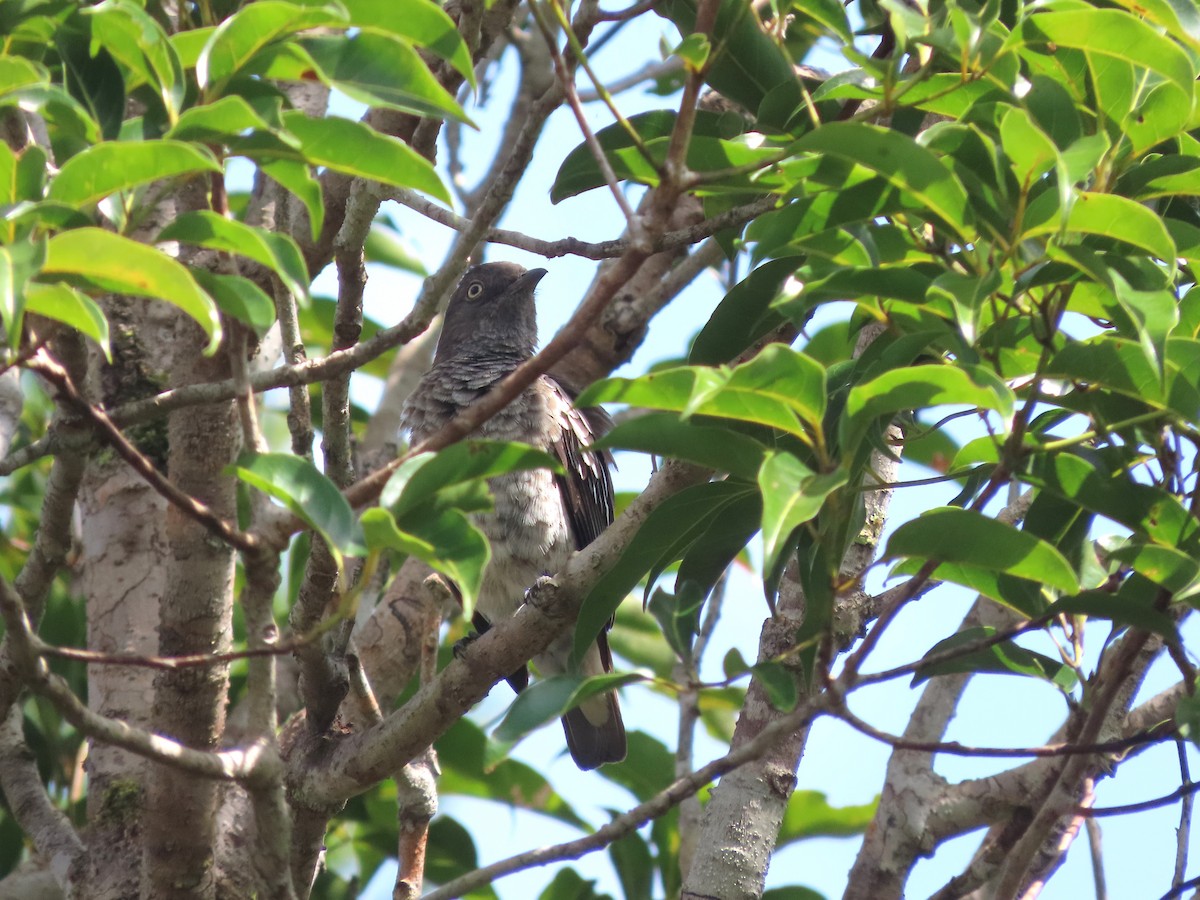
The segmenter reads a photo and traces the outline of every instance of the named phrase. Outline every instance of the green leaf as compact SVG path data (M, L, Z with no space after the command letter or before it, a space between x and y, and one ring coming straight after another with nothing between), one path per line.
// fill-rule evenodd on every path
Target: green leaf
M1115 0L1121 5L1129 9L1138 16L1142 16L1164 27L1170 35L1188 44L1195 50L1200 50L1200 10L1192 0Z
M1087 340L1070 342L1052 358L1045 371L1046 375L1063 377L1072 381L1106 386L1145 402L1162 405L1165 400L1162 374L1154 359L1140 343L1109 335L1101 335Z
M1189 543L1195 540L1197 526L1193 518L1177 499L1162 489L1139 483L1118 475L1109 475L1079 456L1067 453L1035 456L1029 471L1021 475L1022 479L1033 485L1053 492L1085 509L1106 517L1161 545L1187 548Z
M518 694L509 710L493 734L495 739L510 745L514 744L538 728L557 719L580 703L609 690L644 680L644 676L637 673L612 673L588 678L575 675L562 675L536 681Z
M705 34L693 33L686 36L676 47L672 54L681 59L689 71L698 73L703 69L709 58L712 49L710 41Z
M487 737L479 726L465 718L457 721L437 742L438 762L442 771L438 779L439 795L459 795L503 803L513 807L544 815L584 831L590 829L588 824L536 769L519 761L508 759L491 768L485 768L485 752Z
M605 181L591 148L584 142L572 150L562 162L550 192L552 204L567 198L604 185ZM745 130L745 122L740 116L731 113L721 114L702 110L697 112L693 132L696 137L726 139L742 134ZM630 116L627 120L628 125L644 143L669 137L675 126L677 115L673 110L654 110ZM600 129L594 137L613 163L618 151L629 150L635 146L629 132L619 123ZM636 157L630 156L631 162L637 162ZM642 166L649 166L642 160Z
M0 319L3 323L10 347L15 349L19 344L23 334L23 319L25 308L26 285L44 267L47 250L46 241L42 240L23 240L6 247L0 245Z
M611 896L596 891L596 879L586 879L575 870L571 868L562 868L555 874L550 883L538 896L536 900L612 900Z
M1014 106L1005 113L1000 125L1000 136L1002 145L1011 162L1023 190L1028 191L1041 176L1053 169L1058 159L1058 150L1050 139L1034 122L1027 111Z
M166 133L165 138L183 141L203 141L230 140L250 130L270 130L270 124L241 96L231 95L185 110L171 129Z
M843 807L832 807L824 793L810 790L795 790L789 799L780 830L777 846L782 847L799 840L815 837L847 837L864 832L873 820L878 804L878 800L866 804Z
M1138 202L1111 194L1083 192L1076 198L1064 227L1056 215L1045 215L1051 210L1047 207L1030 208L1023 233L1024 238L1059 234L1061 229L1068 233L1081 233L1122 241L1150 253L1161 261L1173 265L1176 253L1175 245L1160 216Z
M365 262L384 265L417 275L423 278L429 274L420 258L414 254L389 231L378 227L372 227L367 236L364 248Z
M155 249L125 237L96 228L81 228L64 232L49 239L44 274L65 276L97 290L161 299L173 304L198 322L210 339L206 354L215 352L221 340L221 326L216 306L183 265Z
M905 410L918 410L946 404L957 404L995 410L1006 420L1011 416L1015 400L1012 391L990 371L981 367L967 366L916 365L908 368L891 370L865 383L854 386L849 392L841 425L841 447L848 452L857 448L873 423L883 417Z
M112 194L155 181L204 171L220 173L221 167L209 153L191 144L166 139L151 142L133 141L111 141L100 143L77 154L65 162L50 184L47 198L82 207L96 202Z
M46 284L30 283L25 290L25 311L56 320L76 329L94 340L100 347L106 358L111 362L108 322L99 306L87 296L62 283Z
M1083 615L1093 618L1109 620L1117 625L1138 627L1157 633L1169 639L1177 636L1177 628L1172 618L1155 608L1153 599L1146 599L1130 596L1115 595L1105 590L1091 590L1057 600L1049 607L1048 612L1069 615Z
M517 471L545 468L561 473L561 465L551 455L525 444L483 440L466 440L449 446L435 453L421 453L405 461L390 478L381 495L380 505L391 508L398 517L403 517L442 490L455 485Z
M1177 702L1174 719L1181 735L1200 747L1200 695L1185 695L1181 696Z
M289 3L282 0L259 0L243 7L223 22L210 36L196 63L197 82L207 95L216 96L230 78L249 65L262 50L281 38L310 28L344 26L346 22L343 12L333 6L314 6Z
M7 54L0 57L0 97L23 88L37 86L44 86L50 84L50 77L48 73L43 67L28 59L21 57Z
M255 283L244 277L214 273L198 268L192 268L191 272L199 284L213 299L222 312L249 326L259 338L263 337L275 321L276 313L274 301L263 292Z
M435 3L425 0L343 0L353 25L406 38L419 46L425 47L447 61L474 87L475 77L469 49L463 40L453 20Z
M728 292L694 340L687 361L693 365L714 365L728 362L779 323L779 316L770 314L770 307L786 281L804 261L804 257L787 257L766 262L757 268Z
M977 512L950 506L929 511L899 527L888 542L885 557L892 558L905 556L968 565L984 570L1000 572L1044 584L1063 593L1072 594L1079 591L1078 579L1072 567L1056 548L1028 533Z
M792 60L780 45L765 32L754 9L742 0L720 0L711 38L718 49L713 55L705 79L715 90L751 111L758 111L766 96L782 85L797 82ZM697 0L667 0L654 6L656 14L672 20L683 36L697 32ZM779 116L762 123L774 127L781 127L784 123Z
M468 620L473 613L485 570L491 554L486 537L460 509L423 507L419 514L405 520L403 530L387 510L376 507L364 511L361 520L365 543L372 549L385 548L406 556L414 556L451 579L460 591L464 615Z
M1125 564L1149 580L1161 586L1175 596L1195 584L1200 574L1200 563L1175 548L1159 546L1131 539L1123 545L1109 551L1109 557Z
M1014 35L1030 45L1053 45L1054 49L1077 48L1096 60L1093 64L1097 68L1114 61L1136 65L1161 75L1190 102L1196 74L1192 63L1182 49L1144 22L1122 11L1090 8L1039 12L1025 18Z
M970 204L964 189L947 166L932 152L901 132L862 123L834 122L822 126L797 141L792 148L795 152L819 153L854 163L872 171L919 202L927 210L947 225L961 238L969 238Z
M752 438L729 429L683 421L674 413L647 413L621 422L596 443L597 448L632 450L685 460L750 479L756 477L767 447Z
M653 897L655 865L648 843L641 835L634 831L608 845L609 856L620 880L623 894L626 900Z
M278 183L298 198L308 212L313 240L318 240L323 224L324 211L323 194L319 181L313 177L307 165L296 159L258 160L262 173Z
M240 480L278 500L324 540L341 568L345 556L360 552L361 535L350 505L334 483L324 475L308 460L288 453L269 453L265 454L246 452L240 456L232 471Z
M762 895L762 900L826 900L825 896L819 892L810 888L795 885L768 889Z
M174 121L184 98L183 68L166 34L156 20L138 4L129 0L106 0L98 5L81 9L81 13L91 19L94 52L97 44L103 46L133 78L126 77L126 88L131 91L141 80L152 86L167 112L168 119Z
M1005 640L982 649L967 651L951 659L919 667L914 675L913 686L938 675L991 673L1000 674L1014 674L1046 680L1065 691L1074 683L1074 673L1061 662L1039 653L1024 649L1010 640ZM935 645L924 658L965 647L994 635L997 630L989 626L965 629Z
M305 158L312 164L322 166L344 174L371 179L393 186L418 189L449 204L451 197L430 163L401 141L382 134L362 123L338 117L310 118L303 113L294 111L284 114L285 127L301 142Z
M829 494L847 482L847 474L841 470L827 475L817 475L793 455L785 452L770 452L766 457L758 474L758 482L762 495L762 525L764 548L764 569L767 579L780 568L783 555L793 546L789 539L795 529L814 518L820 510Z
M198 210L181 215L163 229L156 239L157 243L175 241L242 256L258 263L274 272L297 300L303 302L308 300L308 269L301 252L290 235L275 233L230 219L210 210Z
M782 665L772 661L764 661L751 668L761 684L771 705L782 712L789 712L795 708L799 694L796 675Z
M636 379L613 378L598 382L582 394L578 402L585 406L610 401L681 412L684 416L705 415L759 423L775 427L807 440L820 429L826 402L825 370L823 366L800 352L779 344L770 344L749 361L732 369L725 367L680 367L654 372Z
M384 107L435 118L451 117L467 124L472 124L452 95L441 85L411 45L402 39L379 33L361 32L352 37L318 35L297 41L332 85L353 99L373 107Z

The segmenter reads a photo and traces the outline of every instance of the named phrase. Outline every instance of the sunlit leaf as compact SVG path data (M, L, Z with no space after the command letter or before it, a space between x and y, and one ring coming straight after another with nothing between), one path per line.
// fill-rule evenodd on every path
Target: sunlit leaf
M152 142L103 142L83 151L65 162L56 176L51 180L48 195L50 199L81 206L96 202L114 193L159 180L201 172L220 172L220 166L210 154L191 144L175 141L160 140Z
M96 228L82 228L64 232L49 239L44 273L52 275L61 275L82 285L99 290L162 299L175 305L198 322L209 337L208 352L214 352L220 341L221 328L216 306L185 267L158 250L119 235Z

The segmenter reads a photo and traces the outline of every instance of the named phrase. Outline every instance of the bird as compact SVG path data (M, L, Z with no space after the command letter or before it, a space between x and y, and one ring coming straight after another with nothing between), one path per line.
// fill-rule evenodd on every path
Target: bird
M472 622L478 633L515 614L537 579L559 572L573 552L590 544L614 519L610 453L589 448L612 424L601 408L577 409L573 404L575 393L550 375L543 374L502 410L478 428L472 437L528 443L559 460L564 474L541 469L507 473L488 479L495 508L473 516L492 548L479 593ZM414 445L429 436L536 353L535 288L548 271L507 262L492 262L474 266L463 275L448 302L433 362L402 408L401 423ZM586 771L626 756L626 736L617 695L611 691L587 699L561 717L567 745L576 766ZM568 673L574 635L568 630L532 660L543 677ZM613 664L605 628L580 662L578 672L587 677L612 672ZM506 678L517 693L529 684L527 666Z

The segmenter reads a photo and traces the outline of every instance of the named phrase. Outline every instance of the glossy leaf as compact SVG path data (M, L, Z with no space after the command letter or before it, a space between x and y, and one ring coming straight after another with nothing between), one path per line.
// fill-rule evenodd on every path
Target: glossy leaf
M697 414L765 424L804 437L820 427L826 404L825 370L821 365L799 352L778 344L770 344L748 362L733 368L681 367L663 370L635 379L612 378L597 383L581 395L579 402L586 407L606 400L681 412L686 418Z
M63 283L45 284L31 283L25 289L24 304L25 312L37 314L64 323L93 339L99 346L107 359L111 361L108 322L102 310L92 299Z
M793 147L794 151L825 154L854 163L872 171L919 202L960 236L968 235L970 205L965 191L948 168L932 152L900 132L866 124L833 122L822 126L799 140Z
M541 468L561 472L561 465L550 455L525 444L480 440L459 441L435 453L421 453L405 461L390 479L380 498L380 505L392 508L397 517L402 517L442 490L465 482L487 478L510 472Z
M95 203L109 195L155 181L202 172L221 172L220 166L210 154L191 144L176 141L161 140L152 142L103 142L83 151L65 162L59 172L51 181L48 195L49 199L79 206Z
M1010 640L1004 640L982 649L965 650L954 658L920 666L913 678L914 685L939 675L958 674L1013 674L1045 680L1062 689L1073 687L1075 680L1074 673L1061 662L1039 653L1027 650ZM926 654L926 658L967 647L995 634L996 629L989 627L968 628L938 643Z
M96 228L82 228L60 233L49 240L44 271L50 275L60 275L79 284L104 292L114 292L161 299L173 304L197 321L209 337L208 353L215 352L221 338L221 328L216 306L184 266L157 250L119 235Z
M716 49L705 78L714 89L752 112L756 112L767 96L781 85L797 81L791 61L781 47L766 34L751 8L740 0L721 0L716 15L713 39ZM656 13L670 19L683 37L696 31L697 0L668 0L653 7ZM784 125L779 116L764 123L776 127Z
M227 19L211 34L196 63L196 73L201 89L216 95L230 78L249 65L256 55L273 42L285 36L316 27L345 25L345 17L333 6L300 5L277 0L260 0L244 7Z
M599 448L632 450L685 460L750 479L755 478L767 448L755 439L729 429L699 424L691 420L686 421L671 413L646 413L622 421L595 444Z
M687 361L693 365L714 365L729 362L780 321L779 317L770 313L770 307L786 281L803 262L803 257L788 257L769 261L757 268L728 292L694 340Z
M469 124L469 120L452 95L443 88L413 47L404 40L384 34L365 31L353 36L316 36L303 38L298 42L329 82L351 98L364 103L437 118L448 116Z
M586 144L581 144L571 151L562 162L550 192L551 201L555 203L588 190L602 186L605 182L591 148ZM678 115L670 110L656 110L629 116L628 124L643 142L669 137L675 126ZM702 111L697 112L693 131L698 137L731 138L745 131L745 122L735 115ZM599 130L594 137L607 154L635 147L629 132L618 123Z
M313 119L299 112L289 112L284 115L286 129L300 141L305 158L312 164L321 165L344 174L371 179L394 186L418 189L450 204L451 198L429 162L399 140L382 134L362 123L336 117Z
M129 0L105 0L105 2L80 10L91 19L93 40L101 45L129 72L154 88L157 96L167 111L169 119L174 120L184 99L183 69L166 34L156 20L138 4ZM135 83L127 83L127 88L135 87Z
M361 518L364 541L369 549L387 549L403 556L414 556L448 577L459 590L465 617L469 619L474 611L486 566L492 555L485 536L461 510L453 508L422 508L419 515L405 519L403 529L388 510L376 507L365 511Z
M277 319L274 301L253 282L243 276L225 275L193 267L192 273L202 288L213 298L221 312L249 326L259 338L263 337Z
M481 728L464 717L454 723L437 744L438 760L441 771L438 780L439 795L457 795L492 801L547 816L581 830L589 828L587 821L579 816L564 797L556 791L544 775L531 766L516 760L508 759L490 768L485 768L485 750L487 738Z
M589 678L573 675L561 675L536 681L520 693L494 733L495 739L510 744L517 742L534 730L557 719L580 703L603 692L642 680L643 676L633 673L614 673Z
M1012 391L991 372L981 367L920 365L889 371L863 384L857 385L849 391L841 426L841 440L843 448L849 450L858 446L872 424L881 418L905 410L916 410L950 404L995 410L1006 419L1011 415L1014 403Z
M1148 252L1164 262L1172 262L1176 254L1175 245L1161 218L1140 203L1116 195L1085 192L1075 200L1065 223L1065 231L1100 236L1125 242ZM1026 238L1058 234L1063 227L1056 217L1047 218L1040 214L1041 210L1031 208L1024 234Z
M817 475L792 454L773 451L767 455L758 474L758 482L762 495L762 523L764 550L764 572L773 573L780 568L783 554L791 547L788 539L796 529L816 516L829 494L846 483L847 475L841 471L826 475Z
M1076 593L1079 589L1077 576L1067 560L1052 546L1029 534L997 520L972 511L951 507L932 510L900 526L888 541L886 555L889 559L905 556L969 565L980 569L1000 572L1044 584L1064 593Z
M428 0L343 0L353 25L405 38L420 46L425 47L449 62L471 85L475 85L474 71L469 50L462 38L454 21L435 3Z
M311 234L315 241L320 234L324 219L324 207L322 190L319 181L314 178L305 164L296 160L280 159L267 161L260 160L259 165L262 172L285 188L298 198L304 206L309 216Z
M824 793L811 790L795 790L789 799L780 830L778 846L782 847L799 840L814 837L846 837L863 833L872 822L878 801L843 807L833 807Z
M245 257L258 263L275 273L291 293L301 302L308 299L308 270L301 252L290 236L269 231L226 218L209 210L200 210L183 214L165 227L156 238L157 243L176 241Z
M583 603L576 626L573 653L576 658L582 657L625 597L650 573L660 574L708 530L709 525L732 505L744 498L750 490L747 486L726 481L699 484L683 489L652 510L618 560L594 585ZM646 587L652 587L654 578L650 578Z
M243 453L231 470L240 480L278 500L291 512L322 537L339 563L344 556L357 552L360 542L360 533L349 503L335 485L310 462L300 457L283 453Z

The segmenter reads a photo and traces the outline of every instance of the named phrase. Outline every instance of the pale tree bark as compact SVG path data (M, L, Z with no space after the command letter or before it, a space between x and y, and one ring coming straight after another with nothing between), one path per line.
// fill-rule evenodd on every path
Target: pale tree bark
M167 589L169 542L165 526L166 502L110 450L91 456L80 494L81 551L78 588L87 601L88 646L101 652L151 654L158 650L158 611ZM88 882L99 900L137 895L141 890L144 808L149 765L146 760L123 749L93 741L88 747ZM94 355L93 394L110 407L155 392L164 385L177 314L168 307L135 299L113 298L105 305L115 333L113 365L105 365ZM90 708L98 714L148 728L153 727L153 672L148 669L92 665L88 670ZM145 454L159 465L165 465L166 428L157 422L130 435Z
M158 652L163 656L226 652L232 645L234 549L215 539L205 527L171 505L166 512L168 563L166 590L160 610ZM214 897L213 856L217 785L161 765L153 770L146 805L145 861L148 889L157 894L201 898ZM224 469L234 461L239 447L232 402L175 413L169 419L169 478L225 520L236 519L234 480ZM218 748L225 725L228 666L216 665L161 673L155 680L154 729L199 750ZM172 363L173 386L229 377L227 354L203 358L203 336L193 322L180 320L172 345L177 353Z

